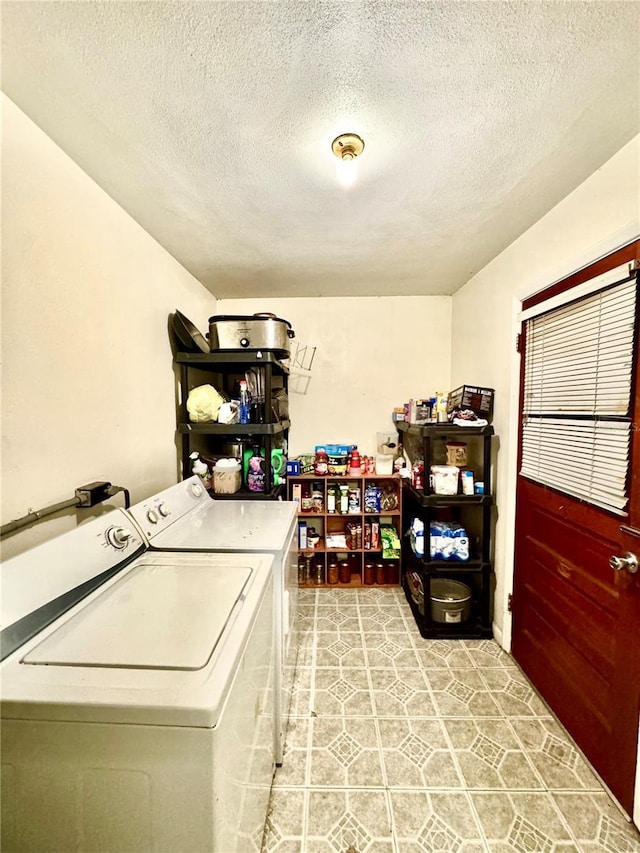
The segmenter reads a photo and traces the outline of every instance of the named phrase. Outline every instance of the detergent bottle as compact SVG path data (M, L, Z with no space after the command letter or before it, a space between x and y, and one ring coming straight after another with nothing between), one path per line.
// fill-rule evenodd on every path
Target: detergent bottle
M249 491L256 492L266 492L266 486L265 455L257 444L248 458L246 477L246 484Z

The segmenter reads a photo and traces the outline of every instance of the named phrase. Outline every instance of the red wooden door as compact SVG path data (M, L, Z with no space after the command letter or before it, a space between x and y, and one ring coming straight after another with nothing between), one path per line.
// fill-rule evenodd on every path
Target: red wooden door
M516 515L515 570L513 600L513 655L593 765L597 772L627 812L632 813L640 702L640 572L633 574L624 569L616 571L609 565L611 557L629 552L640 557L640 371L638 367L638 324L636 319L634 362L635 390L631 388L631 439L628 487L629 501L624 518L518 475ZM637 242L551 289L554 295L639 256ZM535 298L538 303L547 298L542 294Z

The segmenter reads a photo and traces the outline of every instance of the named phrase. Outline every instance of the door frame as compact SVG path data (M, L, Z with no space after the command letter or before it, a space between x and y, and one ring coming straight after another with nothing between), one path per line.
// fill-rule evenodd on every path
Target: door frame
M506 448L507 462L507 484L505 497L504 584L503 601L494 601L494 611L501 609L503 626L493 625L494 636L502 648L510 654L512 645L513 620L510 608L510 600L514 587L515 565L516 505L520 430L519 426L522 390L521 385L521 354L518 350L517 344L523 325L533 312L533 308L523 309L524 303L532 301L538 314L552 309L555 303L562 300L562 293L570 289L575 296L585 295L591 290L599 289L603 284L592 286L593 282L605 277L606 273L589 274L584 280L584 285L580 283L582 271L588 270L617 253L625 254L625 250L638 241L640 236L637 235L576 270L547 285L521 296L513 296L512 301L512 315L511 326L513 343L510 362L510 390L508 415L509 436ZM635 825L640 829L640 739L639 735L636 765L634 806L632 818ZM534 297L546 291L551 291L551 295L539 300ZM563 284L575 278L576 282L566 289ZM630 261L620 261L615 266L626 264ZM638 725L640 733L640 715Z

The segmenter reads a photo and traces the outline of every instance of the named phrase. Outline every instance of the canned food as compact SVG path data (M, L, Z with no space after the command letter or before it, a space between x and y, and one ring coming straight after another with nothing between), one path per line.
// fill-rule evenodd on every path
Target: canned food
M467 444L464 442L448 442L446 445L446 457L447 465L451 465L461 467L466 467L468 458L467 449Z

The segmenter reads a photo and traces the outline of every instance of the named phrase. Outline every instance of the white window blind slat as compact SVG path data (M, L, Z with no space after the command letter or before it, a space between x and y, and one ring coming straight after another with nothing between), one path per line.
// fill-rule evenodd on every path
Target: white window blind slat
M636 280L624 281L534 317L526 323L526 346L524 372L522 451L521 473L533 480L612 511L623 513L628 501L627 489L631 427L629 419L630 390L633 367L633 349L637 288Z

